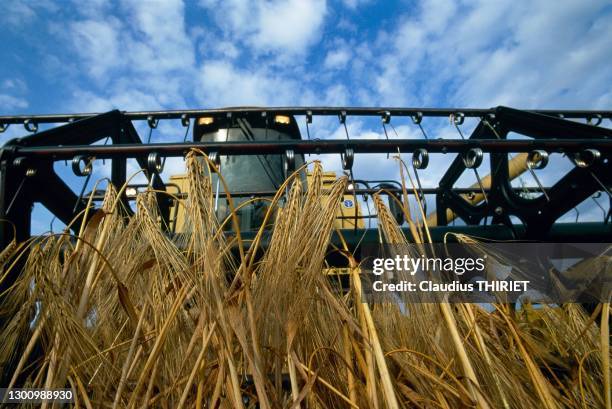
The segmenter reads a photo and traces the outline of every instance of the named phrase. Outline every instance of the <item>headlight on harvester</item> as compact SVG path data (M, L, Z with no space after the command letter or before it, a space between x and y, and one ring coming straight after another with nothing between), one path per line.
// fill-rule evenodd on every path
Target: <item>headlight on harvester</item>
M197 124L201 126L211 125L214 121L214 118L212 117L201 117L197 119Z
M286 125L290 124L290 117L285 115L275 115L274 120L275 123L277 124L281 124Z

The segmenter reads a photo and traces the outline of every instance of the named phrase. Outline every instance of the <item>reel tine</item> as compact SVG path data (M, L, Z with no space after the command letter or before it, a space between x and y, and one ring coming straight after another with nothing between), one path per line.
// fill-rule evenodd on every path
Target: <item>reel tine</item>
M38 123L33 120L28 118L28 119L25 120L23 124L25 129L29 132L33 133L37 133L38 131Z
M81 155L78 155L73 158L72 163L72 167L73 173L77 176L81 177L85 177L85 179L76 202L73 208L73 213L75 213L78 207L79 203L81 203L83 199L83 196L87 187L93 172L93 164L94 158Z
M417 183L418 191L418 198L422 204L424 213L427 214L427 209L425 197L420 179L419 174L417 169L426 169L428 165L429 161L428 150L421 148L414 151L412 157L412 163L413 169Z
M477 169L474 168L474 172L478 183L484 198L486 204L488 205L488 200L483 184L478 172Z
M577 207L574 207L574 210L576 213L575 223L578 223L580 215L580 212Z
M388 133L385 125L390 123L391 115L389 111L386 111L382 114L381 121L386 139L388 142L389 138ZM387 151L387 158L388 160L390 155Z
M535 173L534 169L543 169L547 166L549 159L548 152L541 150L535 150L528 153L526 161L527 167L539 188L545 197L548 202L550 202L550 198L544 188L539 179Z
M425 139L425 141L429 139L427 134L421 124L423 117L423 113L419 111L416 114L411 117L414 124L418 125L419 128Z
M458 112L454 114L451 114L449 118L451 122L455 127L459 134L462 140L465 140L463 133L460 128L459 125L463 124L465 119L465 115L460 112Z
M284 179L286 180L295 170L295 153L293 149L287 149L284 156L283 161L283 165ZM285 193L288 198L289 189L289 185L286 185Z
M612 194L602 181L596 176L590 168L601 160L601 154L599 150L593 149L586 149L575 154L572 159L575 165L580 168L587 169L590 174L597 183L608 196L612 199Z
M601 197L601 192L599 191L597 192L591 196L592 199L598 207L602 210L604 223L605 223L606 215L607 214L605 208L601 205L597 199L597 198Z
M219 154L215 151L208 153L208 158L215 164L216 168L213 172L217 174L217 177L215 191L215 196L214 209L215 215L217 215L219 198L220 186L220 179L219 175L221 163L221 159Z
M354 162L354 152L353 148L347 147L344 154L341 153L342 166L344 170L352 170L352 169Z
M354 158L354 150L350 147L346 147L343 155L341 152L341 157L343 169L349 173L350 182L353 187L353 196L355 204L354 230L357 230L358 215L356 210L357 202L357 196L354 189L355 185L353 170ZM347 140L350 141L350 137L346 123L346 112L342 111L339 116L340 122L343 124L346 135Z
M295 170L295 154L293 149L289 149L285 151L285 154L283 162L284 175L285 179Z
M146 143L149 144L151 140L152 134L153 129L157 128L158 123L158 119L151 115L147 117L147 123L149 127L149 131L147 141Z
M488 205L488 199L481 179L477 169L482 163L484 155L482 149L478 148L472 148L464 153L462 158L464 166L468 169L473 169L475 175L480 188L484 198L486 204Z
M189 117L185 114L184 113L181 117L181 122L182 126L186 128L185 134L184 135L183 142L186 142L191 126L191 121Z
M149 187L152 187L155 176L160 174L163 172L165 161L162 161L158 153L154 152L150 152L147 158L147 171L149 178Z
M346 120L347 116L346 111L341 111L339 115L338 115L340 123L343 125L345 132L347 140L350 140L348 129L346 124Z
M187 140L188 135L191 128L191 120L187 114L183 114L181 117L181 122L182 126L186 128L183 140L184 144ZM186 159L185 156L183 156L183 161L184 163ZM165 157L164 159L164 166L165 164Z
M24 171L24 175L19 185L9 203L6 209L5 214L9 214L12 207L20 193L27 179L36 175L36 169L27 167L27 159L23 157L19 157L14 159L13 164L16 167L25 169Z
M309 129L309 125L312 123L313 117L312 110L311 112L310 110L306 112L305 120L308 140L312 139L311 138Z

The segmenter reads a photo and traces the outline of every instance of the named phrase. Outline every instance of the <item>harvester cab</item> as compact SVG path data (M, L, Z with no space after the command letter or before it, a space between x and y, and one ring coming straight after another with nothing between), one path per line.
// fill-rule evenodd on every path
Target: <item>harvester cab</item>
M263 222L271 200L288 177L295 171L306 189L311 182L311 175L304 166L305 162L304 155L289 150L282 154L269 154L225 156L214 153L208 155L209 159L217 166L219 173L213 172L212 181L215 197L215 211L220 221L226 220L230 213L228 198L230 194L236 209L241 231L246 232L258 229ZM268 115L258 112L239 115L224 114L196 118L194 122L193 135L194 142L270 142L297 141L302 140L299 128L294 115ZM336 218L335 227L339 229L364 228L364 223L356 196L349 191L343 197ZM189 197L189 187L186 174L170 175L170 182L166 187L170 194L181 197ZM179 234L184 231L184 209L175 202L170 209L170 225L172 231ZM322 182L324 188L328 187L335 181L337 176L335 172L324 172ZM232 229L231 223L226 223L226 229Z

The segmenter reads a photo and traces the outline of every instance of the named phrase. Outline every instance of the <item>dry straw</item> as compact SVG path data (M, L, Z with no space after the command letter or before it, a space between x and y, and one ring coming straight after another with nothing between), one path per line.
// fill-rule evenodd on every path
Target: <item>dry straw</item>
M305 188L297 171L279 190L255 239L247 243L241 237L233 203L228 196L233 214L222 222L215 219L211 166L202 153L193 151L187 157L190 196L179 204L186 209L185 232L177 237L167 236L159 227L155 191L140 194L134 216L123 218L117 192L109 186L102 208L92 215L77 237L68 233L41 236L24 243L13 243L0 253L4 276L13 268L23 269L18 279L3 295L0 361L13 372L3 374L12 387L73 388L76 407L97 408L237 408L463 408L610 408L609 303L599 308L591 318L576 304L535 309L527 305L517 312L500 303L493 312L476 305L427 304L407 301L401 311L397 304L362 304L360 266L346 247L335 249L345 257L350 270L350 291L344 291L324 272L332 235L342 233L334 230L334 220L348 180L340 178L329 188L323 188L321 164L314 162L312 182ZM400 160L403 185L403 208L411 233L407 239L380 196L374 195L382 241L390 243L430 242L426 221L413 184L403 182L409 174ZM458 236L461 241L474 242L473 238Z

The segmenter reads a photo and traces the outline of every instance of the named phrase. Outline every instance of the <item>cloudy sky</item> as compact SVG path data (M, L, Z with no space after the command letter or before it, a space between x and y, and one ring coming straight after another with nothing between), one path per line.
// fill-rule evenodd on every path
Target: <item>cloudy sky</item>
M505 105L521 108L563 108L612 109L612 4L608 1L535 0L518 2L514 0L458 1L434 0L416 1L320 0L254 1L239 0L160 1L136 1L2 0L0 16L0 41L3 47L0 62L0 114L25 113L101 112L115 108L123 110L147 110L252 105L324 105L485 107ZM381 124L348 118L351 137L382 137ZM392 160L373 168L373 158L361 161L360 177L394 175ZM337 123L321 121L312 125L317 138L344 136ZM434 136L459 137L446 120L422 123ZM182 135L174 124L164 124L153 134L153 141L181 140ZM421 137L418 128L398 121L394 124L401 137ZM422 177L433 186L442 171L435 166ZM0 142L25 132L15 125L0 137ZM331 168L339 164L339 159L325 158ZM554 176L543 173L544 182L554 182ZM466 122L466 133L474 125ZM448 158L433 163L448 163Z

